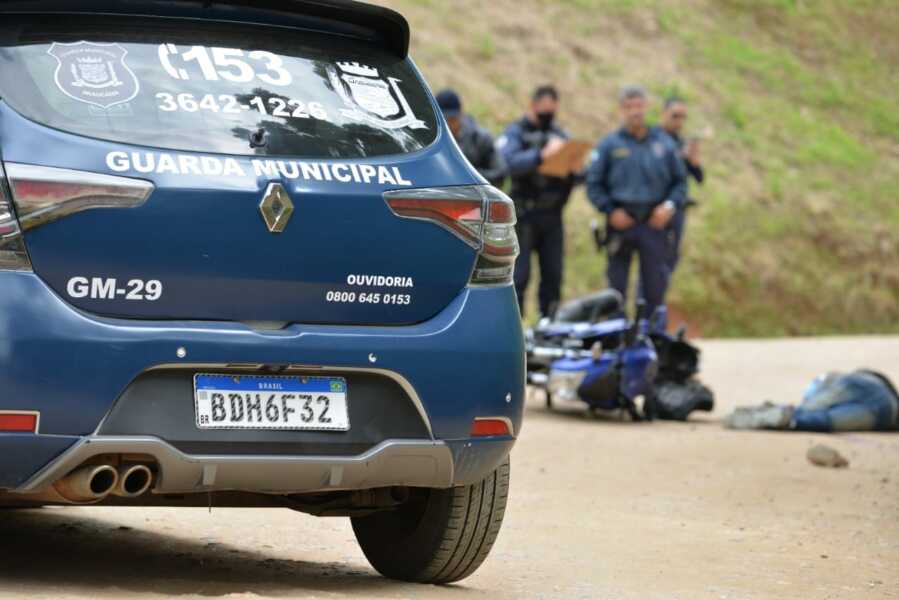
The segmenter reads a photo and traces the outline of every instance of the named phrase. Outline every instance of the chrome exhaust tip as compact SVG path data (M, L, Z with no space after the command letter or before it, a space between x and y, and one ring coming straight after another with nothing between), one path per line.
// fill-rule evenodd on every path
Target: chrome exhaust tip
M147 465L123 465L118 468L118 478L117 483L112 491L113 495L126 498L135 498L147 492L153 483L153 474Z
M105 497L115 489L119 481L118 471L110 465L87 465L79 468L55 483L53 487L66 500L76 503L83 503L97 501Z

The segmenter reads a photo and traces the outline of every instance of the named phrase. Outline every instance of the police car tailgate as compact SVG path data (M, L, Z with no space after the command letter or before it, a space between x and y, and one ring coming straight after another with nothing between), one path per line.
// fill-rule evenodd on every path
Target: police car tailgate
M476 250L439 225L395 215L382 196L386 190L413 184L417 170L413 165L393 166L375 163L245 159L160 152L109 150L105 158L115 175L103 175L79 169L42 167L6 160L5 165L34 270L67 301L89 312L116 317L355 324L402 324L423 321L440 311L467 285L475 260ZM18 144L12 144L10 154L28 161ZM20 122L23 130L41 134L32 124Z
M37 17L4 16L5 37L0 48L0 140L3 162L33 268L64 300L90 313L127 318L222 320L276 324L303 323L396 325L424 321L448 305L469 282L478 249L434 222L400 216L385 202L385 192L446 185L469 175L442 154L451 146L438 140L439 125L429 93L409 60L365 42L316 33L192 21L104 16L71 16L62 28Z

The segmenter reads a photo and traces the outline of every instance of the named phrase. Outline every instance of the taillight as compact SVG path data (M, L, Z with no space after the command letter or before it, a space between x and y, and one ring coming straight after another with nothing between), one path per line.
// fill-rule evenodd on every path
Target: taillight
M435 223L447 229L478 251L478 258L469 283L477 285L504 285L511 282L514 265L519 249L517 237L515 232L516 212L513 202L499 190L491 186L459 186L454 187L393 191L384 194L385 201L394 213L401 217L425 220Z
M473 437L511 436L514 434L511 422L507 417L485 417L483 418L476 418L472 424L471 435Z
M37 433L39 424L39 413L27 411L0 411L0 432L5 433Z
M519 246L515 226L517 220L515 207L513 201L498 189L488 186L483 189L488 207L482 237L484 244L479 256L471 281L473 284L490 285L511 283L516 259L519 253Z
M31 270L31 264L24 243L11 198L7 192L2 165L0 165L0 270L11 270L24 271Z
M33 228L84 210L100 208L130 208L142 205L154 189L153 184L147 181L73 170L13 163L6 163L6 170L22 231L27 231Z

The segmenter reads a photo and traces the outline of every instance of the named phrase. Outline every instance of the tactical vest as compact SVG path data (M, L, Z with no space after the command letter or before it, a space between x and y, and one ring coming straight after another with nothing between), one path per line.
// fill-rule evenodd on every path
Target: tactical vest
M531 173L512 177L511 197L515 201L519 215L537 211L549 211L560 210L567 202L572 189L571 177L561 178L544 176L535 170ZM521 135L523 149L528 150L536 148L542 150L553 135L559 136L557 132L552 130L546 131L527 128L522 128Z

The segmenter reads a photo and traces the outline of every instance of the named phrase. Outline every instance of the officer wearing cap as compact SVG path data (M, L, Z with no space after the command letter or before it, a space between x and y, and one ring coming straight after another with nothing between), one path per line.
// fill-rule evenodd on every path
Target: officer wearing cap
M645 119L648 102L645 90L638 86L627 86L618 97L623 125L599 143L587 172L587 191L590 201L608 217L608 278L610 286L626 297L631 262L635 252L639 257L641 283L649 314L664 303L670 277L670 256L673 237L669 228L673 218L686 203L687 175L677 147L669 136L660 129L648 127Z
M515 203L518 214L517 229L521 251L515 266L514 279L520 307L524 313L525 293L529 282L532 250L539 255L540 281L538 295L540 314L550 316L560 302L562 281L564 242L562 212L574 186L578 181L577 176L559 177L546 176L538 172L542 163L562 150L570 136L556 123L555 118L559 105L559 94L555 87L546 85L537 88L532 96L529 109L521 119L509 125L497 143L509 167L512 183L510 194Z
M502 156L496 149L492 135L486 130L478 125L472 117L464 113L461 98L453 89L445 89L437 94L436 98L446 120L450 130L463 153L472 165L487 181L496 186L501 187L507 176L507 168Z

